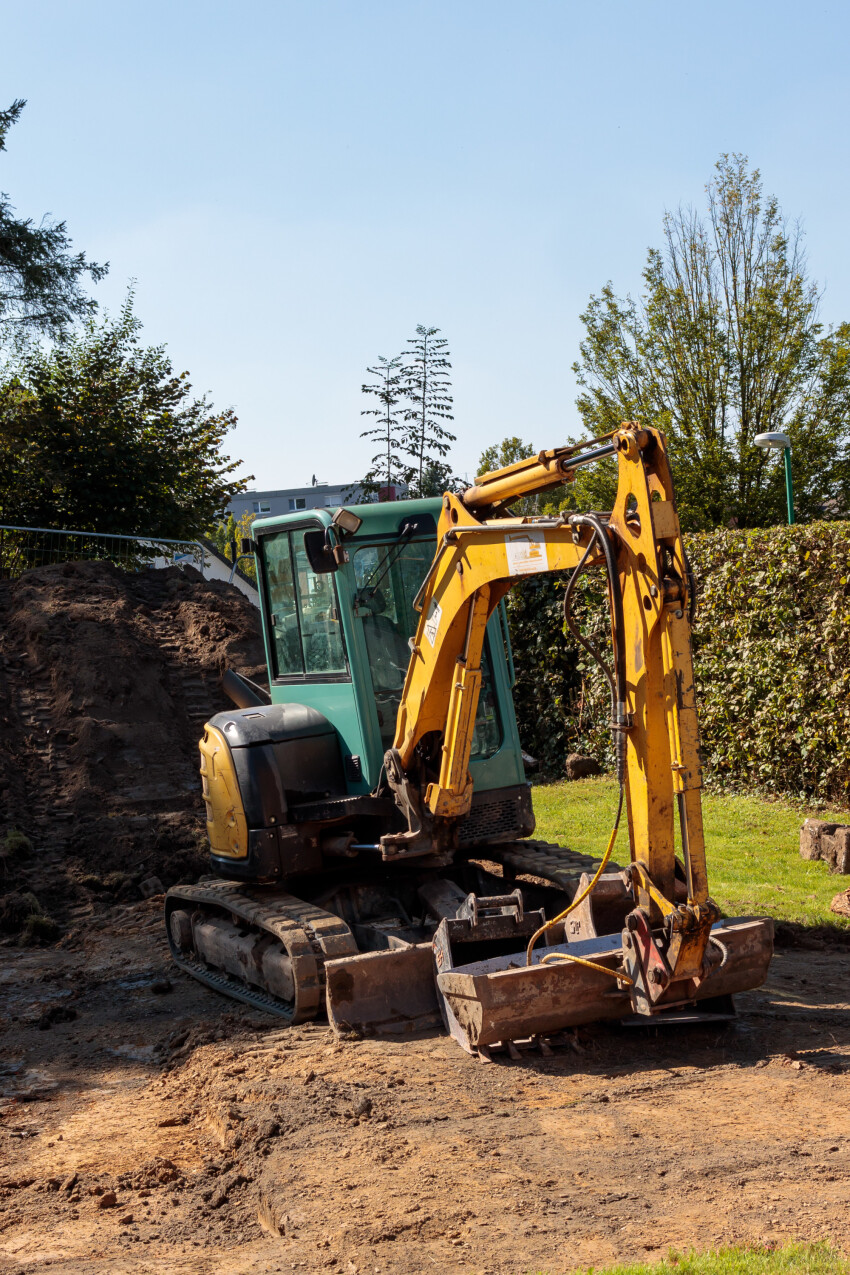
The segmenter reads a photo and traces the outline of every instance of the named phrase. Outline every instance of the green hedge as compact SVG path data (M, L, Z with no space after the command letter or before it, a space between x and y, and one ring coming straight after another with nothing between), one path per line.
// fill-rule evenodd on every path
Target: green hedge
M686 547L699 582L699 604L693 637L706 780L846 804L850 793L850 522L820 522L797 527L739 531L723 530L686 537ZM594 664L564 636L562 607L565 578L527 579L511 593L508 604L517 673L515 699L523 747L540 759L547 774L562 774L564 758L571 751L590 752L610 765L608 689ZM593 633L608 646L608 615L602 572L586 572L576 593L576 611L585 632Z

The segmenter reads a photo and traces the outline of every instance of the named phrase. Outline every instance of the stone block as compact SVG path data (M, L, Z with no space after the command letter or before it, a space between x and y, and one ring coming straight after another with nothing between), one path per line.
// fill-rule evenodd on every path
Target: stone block
M821 858L828 863L832 871L841 874L850 874L850 825L832 825L830 831L824 829L821 834L820 842L821 846Z
M593 757L575 753L569 755L566 760L565 768L568 779L573 780L601 774L603 769Z
M821 856L821 841L824 830L833 831L836 825L817 819L807 819L800 830L800 854L803 859L810 860L819 860Z

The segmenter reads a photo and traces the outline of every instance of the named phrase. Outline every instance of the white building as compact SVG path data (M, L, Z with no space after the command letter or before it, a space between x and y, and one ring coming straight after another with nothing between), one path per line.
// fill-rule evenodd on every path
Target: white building
M363 501L362 491L358 483L333 484L314 482L310 486L270 490L247 490L235 498L226 509L238 521L246 511L258 517L273 516L318 508L336 508L343 504L354 505ZM400 484L380 491L378 499L395 500L406 498L407 489L404 484Z

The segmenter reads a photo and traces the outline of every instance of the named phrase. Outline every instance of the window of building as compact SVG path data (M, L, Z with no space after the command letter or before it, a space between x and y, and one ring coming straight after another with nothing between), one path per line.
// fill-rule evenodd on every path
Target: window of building
M288 507L290 511L302 510L306 508L306 498L302 497L288 499Z
M270 503L263 501L253 501L253 512L256 514L267 514L271 512Z

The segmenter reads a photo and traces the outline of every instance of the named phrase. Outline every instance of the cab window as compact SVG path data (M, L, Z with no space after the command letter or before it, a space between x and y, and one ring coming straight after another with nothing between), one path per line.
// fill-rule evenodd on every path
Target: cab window
M355 613L362 621L382 742L386 748L393 741L398 710L410 656L409 640L415 635L418 618L413 603L433 559L433 540L396 545L365 546L356 550L353 556L356 588ZM488 644L486 640L482 656L482 682L472 741L471 760L493 756L502 744L502 726L494 687Z
M347 669L334 583L331 575L317 575L311 570L304 547L304 529L290 533L280 532L263 538L263 555L275 677L337 675L347 675Z
M292 535L294 555L296 586L304 665L306 674L344 674L347 670L333 574L317 574L312 571L304 546L304 531Z

